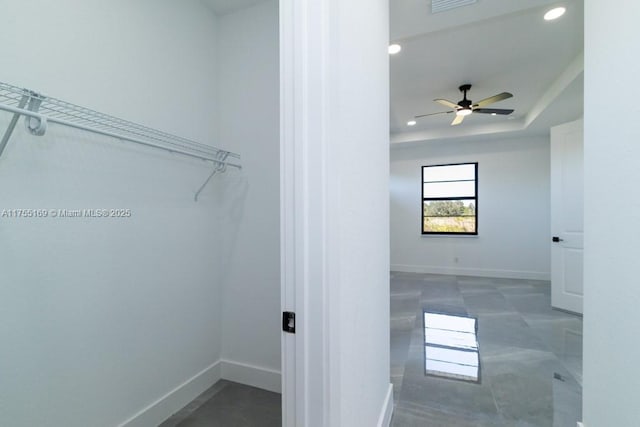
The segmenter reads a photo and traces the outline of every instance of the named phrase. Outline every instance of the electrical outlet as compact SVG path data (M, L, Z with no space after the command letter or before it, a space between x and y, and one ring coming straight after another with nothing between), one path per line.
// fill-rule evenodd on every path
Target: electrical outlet
M577 427L586 427L584 423L579 421L577 423Z

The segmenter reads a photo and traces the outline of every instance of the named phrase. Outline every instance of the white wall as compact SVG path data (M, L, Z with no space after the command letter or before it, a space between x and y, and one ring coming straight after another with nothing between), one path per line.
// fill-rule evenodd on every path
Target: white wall
M619 0L611 2L587 1L585 13L585 183L584 297L584 380L583 397L584 419L586 427L629 426L638 424L637 396L640 385L640 343L635 339L640 325L640 287L638 283L638 246L640 231L636 225L640 210L638 194L640 147L640 122L636 119L640 113L640 104L633 102L628 104L621 119L619 110L610 106L611 93L621 93L633 99L639 96L637 79L640 74L640 61L637 56L628 54L637 49L636 43L640 35L637 19L640 14L640 5L634 1Z
M243 156L243 180L230 184L244 194L242 209L238 210L231 228L237 230L237 236L229 263L229 273L225 280L223 314L223 377L275 391L280 391L280 280L279 227L280 221L279 176L279 70L278 1L270 0L243 10L219 17L218 51L221 59L219 74L219 107L220 139Z
M201 162L50 125L48 133L42 138L25 135L21 122L0 161L0 208L131 208L131 219L0 219L0 343L0 424L10 426L115 426L133 417L129 425L155 425L217 379L220 353L220 256L215 218L224 218L229 207L216 183L205 190L198 204L192 197L211 169ZM0 2L1 80L201 141L216 143L216 24L214 16L197 1L144 0L134 1L61 0L54 2L25 0ZM4 125L8 114L0 113Z
M326 249L329 254L331 322L327 332L331 342L331 354L336 382L330 391L331 401L335 411L328 426L367 426L382 425L390 414L389 333L389 214L388 203L389 169L388 134L389 89L388 60L388 1L357 0L349 1L336 0L331 2L331 27L329 70L327 141L328 158L327 171L328 214L330 230Z
M391 148L391 270L450 274L539 279L549 280L550 268L549 228L550 222L549 137L461 141L438 141L409 148ZM421 167L427 165L457 163L478 162L478 236L421 236Z

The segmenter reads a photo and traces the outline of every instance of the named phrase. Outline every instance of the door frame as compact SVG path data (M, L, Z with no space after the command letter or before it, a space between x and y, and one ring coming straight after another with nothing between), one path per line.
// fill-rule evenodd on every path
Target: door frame
M331 330L328 299L328 222L326 184L327 180L326 107L328 81L326 73L328 34L328 2L309 0L280 0L280 132L281 300L282 311L294 311L296 319L296 334L282 332L282 410L284 427L304 426L309 427L330 425L329 414L330 365L328 335Z

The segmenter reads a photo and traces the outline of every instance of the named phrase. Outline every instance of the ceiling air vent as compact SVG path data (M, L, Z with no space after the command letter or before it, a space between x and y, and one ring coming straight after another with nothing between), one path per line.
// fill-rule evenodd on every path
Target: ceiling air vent
M431 0L431 11L433 14L446 11L460 7L465 6L476 3L478 0Z

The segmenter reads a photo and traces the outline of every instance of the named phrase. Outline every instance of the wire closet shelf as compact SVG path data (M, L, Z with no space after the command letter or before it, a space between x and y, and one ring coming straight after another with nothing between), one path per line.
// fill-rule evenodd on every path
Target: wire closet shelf
M213 172L196 194L195 200L214 174L223 172L229 167L241 169L240 158L238 154L200 143L109 115L41 94L37 92L0 82L0 109L14 114L0 142L0 156L1 156L21 115L25 117L25 128L32 135L41 136L46 132L48 123L54 123L135 143L211 162L215 165Z

